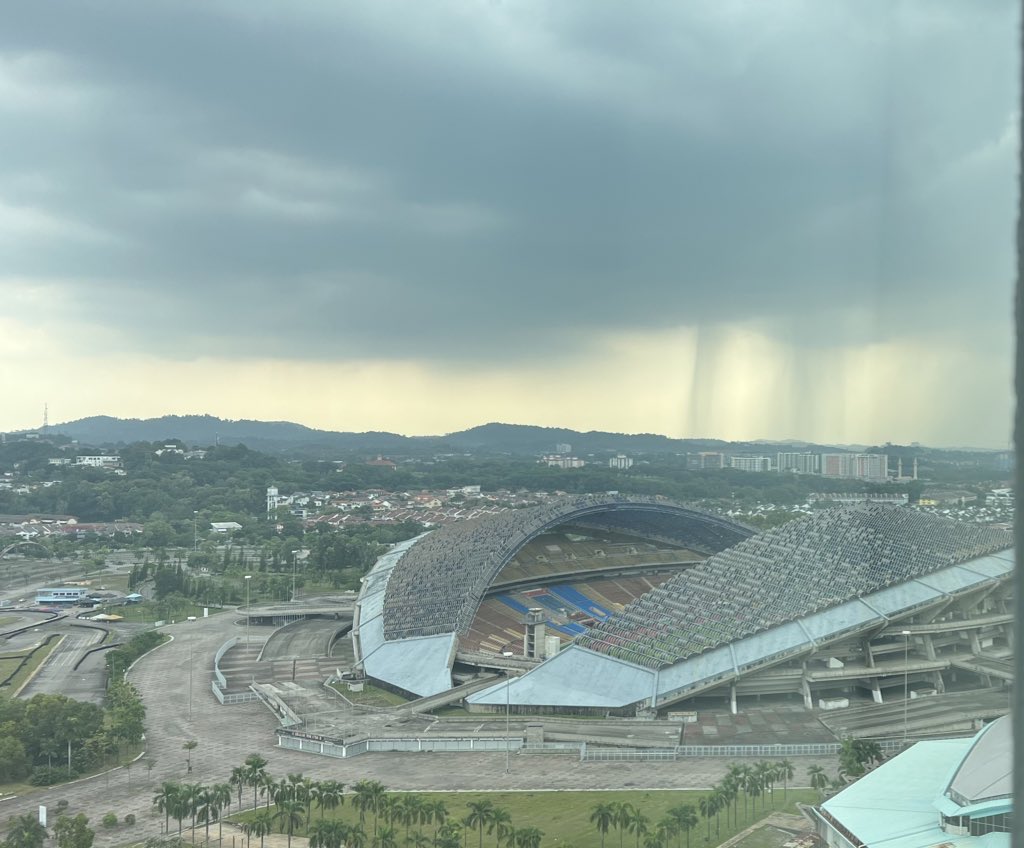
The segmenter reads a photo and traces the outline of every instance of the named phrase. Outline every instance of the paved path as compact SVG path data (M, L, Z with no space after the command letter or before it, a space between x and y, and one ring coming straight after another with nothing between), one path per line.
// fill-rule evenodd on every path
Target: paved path
M69 801L69 814L85 812L95 824L107 812L115 812L121 820L128 812L137 816L137 825L113 830L97 829L95 845L99 848L139 841L160 833L164 819L152 809L152 797L161 781L226 782L233 767L239 765L250 752L260 751L269 761L268 770L277 776L298 771L314 779L334 779L350 784L362 778L377 779L393 790L438 790L649 789L706 787L722 777L729 763L719 759L630 763L579 762L573 755L512 755L510 774L505 774L505 754L376 754L341 760L275 748L276 717L260 703L220 706L209 691L214 652L228 637L245 634L231 615L220 615L196 622L186 622L163 628L175 638L138 662L128 677L141 692L147 708L148 754L156 762L150 773L143 764L61 787L42 789L28 796L0 802L0 820L5 821L9 814L34 813L40 803L53 807L60 798ZM807 784L806 767L818 763L833 771L834 761L794 758L798 769L796 784ZM184 743L194 738L199 744L192 754L193 774L187 774Z

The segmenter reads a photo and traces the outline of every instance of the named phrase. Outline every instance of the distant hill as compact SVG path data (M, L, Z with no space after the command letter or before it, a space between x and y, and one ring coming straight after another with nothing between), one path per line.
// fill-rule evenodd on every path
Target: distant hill
M243 444L257 450L323 458L345 452L422 456L434 453L459 452L529 456L555 452L557 444L569 444L573 454L578 456L620 452L633 455L716 451L772 454L778 449L821 450L826 447L798 442L730 442L714 439L676 439L656 434L629 434L595 431L582 432L569 429L493 422L442 436L411 437L387 432L354 433L320 430L285 421L227 420L208 415L172 415L149 419L121 419L108 416L95 416L55 425L50 430L89 445L114 447L135 442L161 442L175 438L195 447Z
M170 439L178 439L192 446L202 447L218 444L244 444L254 449L276 452L298 450L363 451L376 452L409 451L419 440L391 433L346 433L318 430L291 422L267 422L252 420L227 420L208 415L172 416L149 419L122 419L105 416L96 416L55 425L52 429L80 442L97 446L129 444L135 442L160 442Z

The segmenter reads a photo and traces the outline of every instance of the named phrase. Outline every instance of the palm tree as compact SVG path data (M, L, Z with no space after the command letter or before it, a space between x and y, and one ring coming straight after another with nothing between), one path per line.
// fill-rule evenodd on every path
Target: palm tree
M614 805L610 803L599 803L592 810L589 821L594 824L601 836L601 848L604 848L606 835L611 826L615 823L616 811Z
M696 810L692 805L676 805L668 810L668 815L672 817L676 822L678 827L677 832L685 832L687 844L687 848L690 848L690 832L699 822Z
M633 808L630 817L628 824L629 831L636 835L636 848L639 848L639 845L641 836L647 834L649 830L649 819L637 808Z
M509 830L513 829L511 814L507 809L499 807L494 807L491 812L490 821L488 828L488 835L497 830L497 835L496 842L499 843L505 838Z
M410 844L411 848L426 848L433 845L433 841L428 835L418 832L413 834L410 840Z
M201 804L201 797L204 787L199 784L184 784L181 799L186 815L191 815L191 825L192 829L191 838L192 844L195 844L195 830L197 817Z
M167 832L169 828L169 819L173 812L176 800L180 792L180 788L179 784L168 781L161 784L160 789L153 799L153 804L157 807L158 811L165 813L165 826L164 831Z
M394 828L389 825L382 827L377 835L377 844L378 848L397 848L397 843L396 832Z
M429 801L425 808L426 815L425 819L427 823L432 823L435 825L434 830L434 839L437 840L438 829L447 822L448 812L445 804L443 800L438 800L431 803Z
M753 772L748 765L729 765L729 775L735 778L738 788L743 792L744 810L744 822L747 818L747 805L752 776Z
M352 806L359 812L359 816L360 826L365 826L365 821L366 813L372 809L373 803L372 792L371 787L372 781L364 779L358 781L352 786L353 792Z
M191 752L198 746L198 742L195 740L189 740L184 743L182 747L187 753L187 773L191 774L192 772Z
M222 812L230 807L232 798L231 786L226 783L216 783L211 788L218 825L218 840L220 845L223 845L222 836L223 819Z
M260 837L260 848L263 848L265 836L272 832L273 818L268 810L261 810L255 814L251 820L243 826L248 836L255 834Z
M680 833L680 826L673 816L667 814L656 824L656 833L660 844L664 845L668 844L672 837Z
M701 815L707 822L707 840L710 841L711 835L710 824L711 826L711 817L716 811L715 806L718 800L713 793L702 796L699 800L698 805Z
M808 768L808 775L810 779L810 786L820 792L829 786L829 779L823 768L818 765L813 765Z
M619 848L622 848L624 834L629 824L633 810L632 805L626 802L617 802L615 805L615 819L614 823L619 835Z
M269 809L277 783L271 774L264 772L258 777L258 786L260 794L266 798L265 808ZM254 794L256 790L254 787Z
M772 807L774 807L774 801L773 788L776 777L775 769L772 763L765 761L759 761L755 766L755 771L760 777L766 795L771 794ZM764 808L764 800L762 797L762 811Z
M423 803L418 796L407 793L400 796L396 804L396 808L395 819L405 826L405 843L409 842L410 827L419 822Z
M347 848L365 848L368 838L364 829L360 825L356 825L349 828L348 830L345 844Z
M320 811L321 819L325 810L333 810L344 803L344 784L333 780L319 782L317 793L317 803Z
M518 830L516 836L516 848L539 848L543 837L543 832L535 827L525 827Z
M254 802L253 809L255 810L257 806L257 792L259 788L263 783L266 776L266 770L267 760L258 753L252 753L245 760L242 767L244 771L246 783L253 787L254 797Z
M238 797L238 804L241 808L242 798L242 790L248 783L245 765L232 768L228 783L233 787L237 787Z
M321 819L313 824L309 841L309 848L340 848L347 841L348 827L342 821Z
M205 843L209 844L209 827L212 817L213 819L220 811L215 809L215 800L212 792L208 787L200 786L195 798L196 808L196 815L199 821L205 823Z
M776 762L776 766L778 777L784 782L784 802L787 798L788 794L788 781L795 778L795 767L793 763L787 759Z
M468 806L467 825L472 828L477 828L479 832L478 848L482 848L483 828L490 823L493 806L492 801L486 800L469 802Z
M291 838L296 827L301 826L303 822L304 808L300 801L290 799L277 802L277 809L273 816L274 821L280 820L283 831L287 830L288 840L288 848L291 848Z

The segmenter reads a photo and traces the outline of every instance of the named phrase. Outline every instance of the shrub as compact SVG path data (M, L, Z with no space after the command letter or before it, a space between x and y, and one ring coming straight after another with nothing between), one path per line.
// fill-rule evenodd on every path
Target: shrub
M118 822L118 818L116 814L112 812L109 812L103 816L101 822L102 826L106 828L113 828L117 826Z
M123 820L125 825L134 825L136 822L136 816L131 813L126 814Z
M66 781L75 776L75 771L69 773L66 767L57 767L37 766L32 772L29 778L29 783L36 786L47 786Z
M62 799L57 802L56 807L56 812L61 813L68 809L69 803L66 799Z

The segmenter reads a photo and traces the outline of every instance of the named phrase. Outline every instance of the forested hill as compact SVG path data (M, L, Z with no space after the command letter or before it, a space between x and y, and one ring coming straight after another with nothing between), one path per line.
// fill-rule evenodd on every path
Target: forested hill
M681 453L689 451L741 449L772 452L779 448L775 445L730 443L715 439L675 439L655 434L628 434L498 423L490 423L442 436L411 437L385 432L354 433L319 430L286 421L227 420L208 415L189 415L142 419L122 419L106 416L96 416L56 425L51 430L87 445L112 446L176 439L195 447L244 444L253 449L318 456L337 451L409 455L419 455L432 452L462 452L515 455L534 455L555 452L557 444L569 444L575 455L621 452L635 454Z
M227 420L208 415L171 416L148 419L122 419L106 416L95 416L52 426L53 431L85 444L100 446L113 446L143 442L158 442L174 439L198 448L219 444L231 445L244 444L250 448L274 452L293 451L315 452L319 451L414 452L420 440L385 432L349 433L318 430L287 421Z

